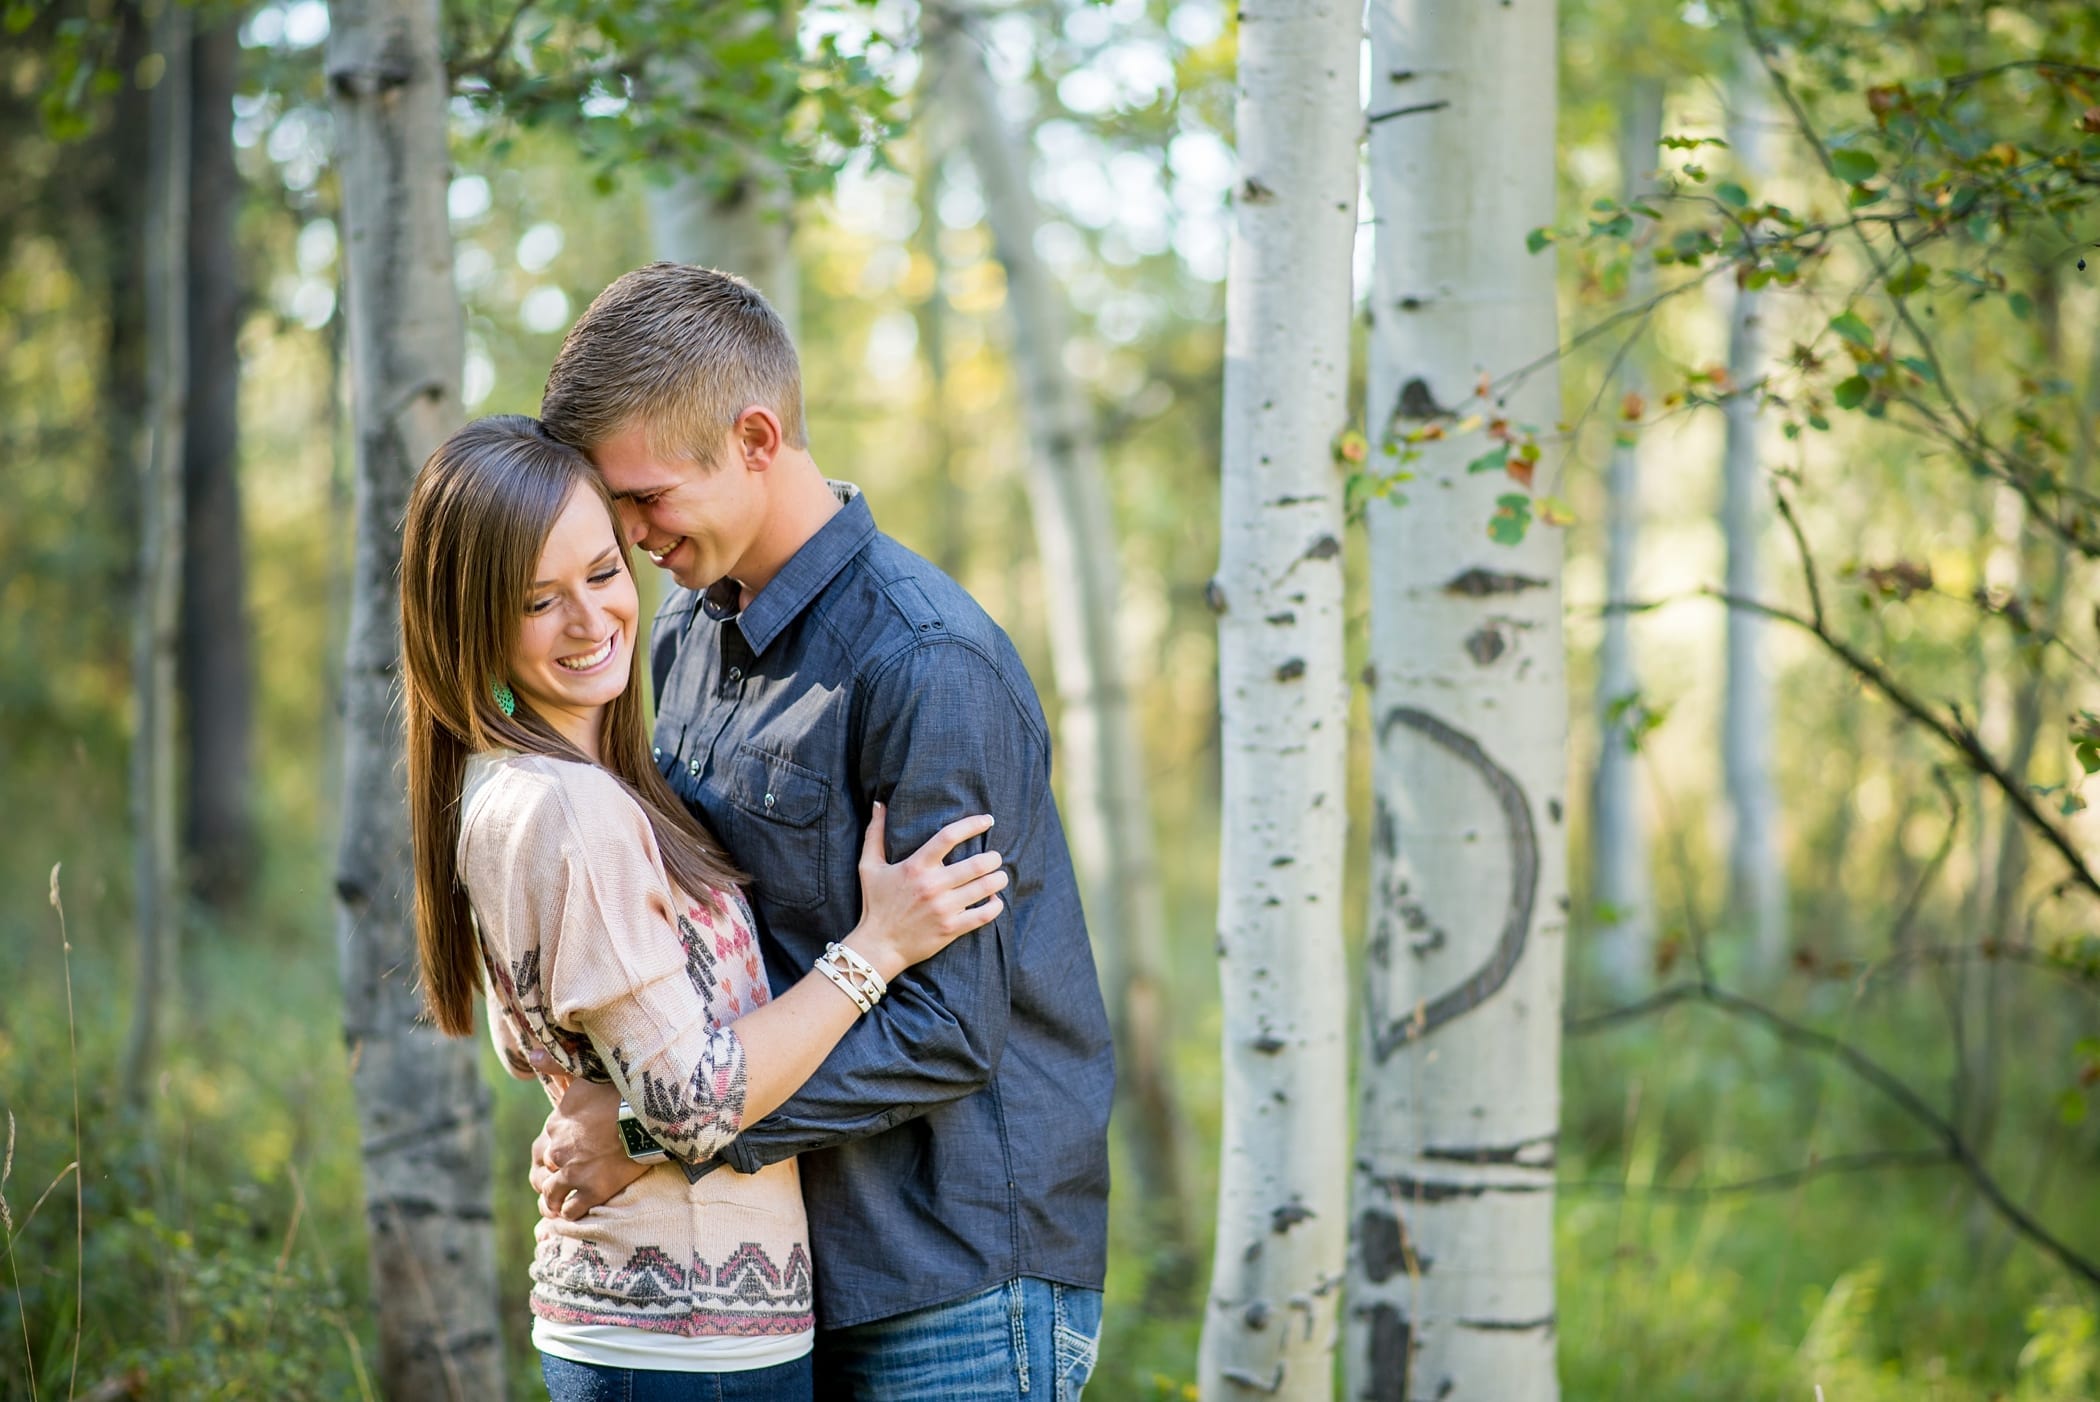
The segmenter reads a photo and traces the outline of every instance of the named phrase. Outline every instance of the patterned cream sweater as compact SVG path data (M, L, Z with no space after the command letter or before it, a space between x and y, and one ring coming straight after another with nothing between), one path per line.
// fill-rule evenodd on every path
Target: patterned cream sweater
M746 1073L743 1047L730 1024L769 997L750 912L740 892L729 892L723 914L689 898L670 882L642 808L607 773L591 765L501 752L474 756L463 787L459 866L480 930L490 987L491 1035L517 1068L519 1046L543 1046L570 1075L614 1082L675 1160L656 1167L581 1221L539 1221L531 1308L541 1317L563 1323L619 1325L687 1337L794 1334L813 1327L811 1269L797 1167L792 1159L751 1175L697 1170L741 1130Z

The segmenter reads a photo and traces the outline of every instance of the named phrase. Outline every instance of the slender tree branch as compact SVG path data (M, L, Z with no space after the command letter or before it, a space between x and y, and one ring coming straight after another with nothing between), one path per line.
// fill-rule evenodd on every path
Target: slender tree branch
M1737 1019L1758 1025L1781 1041L1836 1062L1927 1129L1941 1145L1946 1158L1961 1168L1980 1194L2011 1227L2088 1284L2100 1289L2100 1263L2086 1256L2048 1230L2004 1191L1964 1134L1910 1086L1853 1045L1703 978L1667 988L1638 1003L1569 1020L1564 1026L1567 1036L1624 1024L1679 1002L1701 1002Z
M1926 893L1951 854L1961 826L1963 809L1960 797L1949 782L1943 767L1935 765L1932 777L1948 803L1948 822L1940 842L1920 873L1891 928L1888 944L1892 950L1900 951L1905 948L1909 930Z
M1611 1180L1560 1180L1556 1185L1556 1191L1617 1196L1652 1196L1703 1200L1791 1188L1819 1177L1900 1168L1948 1166L1959 1162L1943 1148L1868 1151L1817 1158L1800 1167L1742 1180L1682 1185L1643 1185Z
M454 85L467 76L487 76L505 57L522 16L531 8L534 0L518 0L495 39L483 53L477 57L448 65L448 74Z
M1989 78L2017 70L2036 70L2045 76L2055 73L2084 78L2091 81L2100 81L2100 68L2062 59L2044 57L2033 59L2010 61L1940 79L1939 84L1949 92L1957 91Z
M1813 628L1820 633L1826 629L1826 620L1818 571L1803 530L1788 496L1775 485L1774 494L1777 512L1788 529L1798 552L1803 578L1809 596Z
M1570 1015L1563 1022L1563 1036L1576 1037L1610 1029L1628 1022L1636 1021L1673 1006L1701 997L1702 984L1694 981L1671 985L1632 1003L1579 1016Z
M1867 657L1814 620L1786 608L1728 594L1724 590L1706 589L1699 591L1728 605L1791 625L1811 635L1893 705L1958 753L1967 765L1992 782L2021 815L2064 859L2076 884L2100 897L2100 881L2065 831L2040 811L2029 791L1988 752L1972 728L1957 713L1946 717L1897 681L1885 666Z

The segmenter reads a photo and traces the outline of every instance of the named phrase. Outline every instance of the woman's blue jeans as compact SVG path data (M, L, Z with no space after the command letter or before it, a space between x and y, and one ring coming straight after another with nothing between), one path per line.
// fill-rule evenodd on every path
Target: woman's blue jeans
M816 1396L831 1402L1077 1402L1095 1362L1102 1317L1101 1292L1024 1277L967 1299L845 1329L820 1330L815 1344Z
M729 1372L689 1372L597 1367L542 1353L542 1372L552 1402L812 1402L812 1355L806 1354L794 1361L771 1367Z

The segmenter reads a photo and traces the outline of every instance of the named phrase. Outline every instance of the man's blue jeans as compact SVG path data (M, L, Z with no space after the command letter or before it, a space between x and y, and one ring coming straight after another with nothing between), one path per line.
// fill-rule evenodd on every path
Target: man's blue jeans
M1095 1362L1102 1317L1101 1293L1023 1276L975 1297L853 1327L819 1332L816 1343L816 1395L828 1402L928 1402L1077 1402Z

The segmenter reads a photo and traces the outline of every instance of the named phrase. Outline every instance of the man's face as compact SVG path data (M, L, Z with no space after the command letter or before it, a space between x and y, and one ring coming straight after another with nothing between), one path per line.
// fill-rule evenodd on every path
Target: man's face
M715 447L716 466L657 453L643 424L629 425L594 447L590 455L614 498L625 534L683 587L698 590L737 574L737 567L756 538L765 516L760 474L746 470L729 433Z

